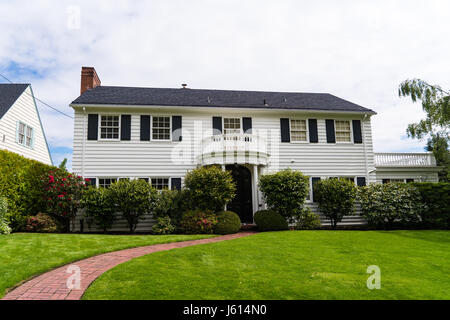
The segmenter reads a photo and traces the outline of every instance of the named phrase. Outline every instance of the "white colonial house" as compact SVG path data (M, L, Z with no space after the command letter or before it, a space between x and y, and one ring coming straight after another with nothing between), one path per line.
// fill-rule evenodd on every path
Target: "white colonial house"
M0 149L7 150L21 155L27 158L32 159L51 165L52 161L51 157L35 100L32 89L30 84L0 84Z
M403 181L437 181L437 170L435 161L431 154L374 154L372 141L371 118L376 112L329 94L278 92L212 90L188 89L185 84L179 89L102 86L94 68L83 67L82 71L81 94L71 105L75 112L73 170L99 187L107 187L116 180L124 178L144 179L158 189L178 189L182 187L184 177L188 171L201 166L216 164L231 172L237 184L237 196L227 208L238 213L243 223L253 223L253 213L265 207L257 185L259 177L266 173L288 168L301 171L310 177L310 194L307 201L313 210L317 210L314 200L314 184L321 179L332 177L351 180L360 186L376 182Z

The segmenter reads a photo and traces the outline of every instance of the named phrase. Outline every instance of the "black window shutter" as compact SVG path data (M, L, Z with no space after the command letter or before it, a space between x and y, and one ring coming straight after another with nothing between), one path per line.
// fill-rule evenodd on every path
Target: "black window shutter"
M243 132L247 134L252 134L252 118L250 117L244 117L242 121L243 121Z
M290 142L290 126L289 119L287 118L282 118L280 119L281 135L281 142L285 142L286 143Z
M318 143L318 136L317 123L317 119L310 119L308 120L309 132L309 142L312 143Z
M148 115L141 115L140 126L140 140L143 141L150 141L150 116Z
M334 143L336 142L335 137L335 133L334 120L327 119L326 122L326 127L327 143Z
M218 135L222 134L222 117L213 117L212 121L213 131L213 135Z
M352 121L353 127L354 143L358 143L358 144L362 143L362 138L361 125L361 121L359 120L354 120Z
M131 115L121 115L121 140L127 141L131 140Z
M172 119L172 141L182 141L182 117L180 116L173 116Z
M357 186L361 187L366 186L366 178L364 177L357 177Z
M406 183L413 183L414 181L414 179L406 179Z
M171 178L171 186L172 190L181 190L181 178Z
M317 201L315 200L315 196L316 192L317 184L321 179L320 177L312 177L312 186L313 202Z
M89 114L88 117L88 135L87 139L90 140L98 140L98 114Z

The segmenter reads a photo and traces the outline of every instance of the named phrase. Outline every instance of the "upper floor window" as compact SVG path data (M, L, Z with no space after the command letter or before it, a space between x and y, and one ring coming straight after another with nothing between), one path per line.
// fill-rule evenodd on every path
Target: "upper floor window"
M168 190L169 188L169 178L152 178L151 181L151 186L157 190Z
M152 119L152 139L155 140L170 140L170 117L153 116Z
M291 141L296 142L307 142L307 127L306 120L301 120L291 119L291 127L290 125L291 131Z
M100 139L109 139L113 140L115 139L119 139L120 123L120 118L117 114L117 116L112 116L110 115L106 116L102 115L101 117L100 126Z
M31 127L21 122L18 123L17 134L17 143L30 148L33 146L33 134L34 129Z
M340 120L336 120L335 122L336 138L336 142L351 142L351 132L350 121L344 120L345 121Z
M240 134L241 132L241 119L239 118L224 118L224 133L225 135L230 134Z

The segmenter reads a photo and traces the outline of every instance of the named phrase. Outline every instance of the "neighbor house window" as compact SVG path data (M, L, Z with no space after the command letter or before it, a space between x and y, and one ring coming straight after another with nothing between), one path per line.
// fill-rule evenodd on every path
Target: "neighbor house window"
M170 140L170 117L162 117L154 116L156 117L152 117L152 139L155 140Z
M241 119L239 118L224 118L224 133L225 135L230 134L240 134L241 132Z
M100 127L100 137L101 139L110 140L119 139L120 123L119 116L103 116L102 114L101 118Z
M18 123L17 134L17 143L24 146L31 148L33 145L33 137L34 135L33 128L21 122Z
M336 142L351 142L351 134L350 121L344 121L336 120L335 122L336 138Z
M291 122L291 141L296 142L307 142L307 127L306 120L296 120L292 119Z
M414 182L413 178L412 181L410 180L412 179L382 179L382 183L384 184L391 183L402 183L409 182Z
M168 190L169 188L169 178L152 178L151 181L151 186L157 190Z
M114 183L118 181L117 180L116 178L99 178L99 187L108 188Z

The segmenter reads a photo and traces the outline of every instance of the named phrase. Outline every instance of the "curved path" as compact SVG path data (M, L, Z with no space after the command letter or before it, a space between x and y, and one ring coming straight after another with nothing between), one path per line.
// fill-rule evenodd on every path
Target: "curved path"
M102 274L112 268L120 264L135 258L155 252L168 250L203 244L212 243L244 237L254 234L250 232L239 233L212 238L147 246L128 249L107 253L95 256L69 264L51 271L47 272L28 281L9 292L4 296L2 300L79 300L92 282Z

